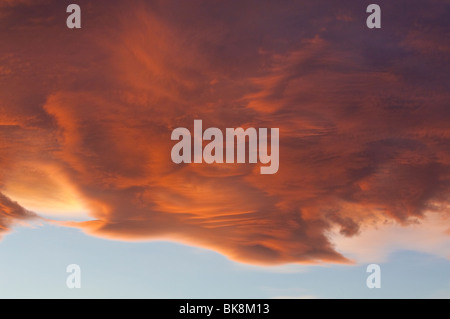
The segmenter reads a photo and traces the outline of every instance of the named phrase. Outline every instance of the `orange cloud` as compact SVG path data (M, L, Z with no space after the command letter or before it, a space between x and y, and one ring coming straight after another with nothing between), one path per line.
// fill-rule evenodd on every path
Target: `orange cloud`
M356 19L337 18L319 10L327 6L298 3L283 7L267 1L267 6L253 6L235 3L169 4L165 2L138 2L132 6L120 2L113 8L104 9L101 1L81 7L90 11L81 29L71 33L51 20L39 26L17 30L6 36L7 46L0 48L1 105L0 136L0 189L23 205L31 200L59 207L85 207L93 220L80 222L66 221L64 225L81 228L90 235L120 240L169 239L213 249L241 262L265 264L333 262L346 263L352 262L337 250L329 234L336 230L347 240L354 240L371 225L394 221L406 226L421 219L428 210L448 216L449 166L448 87L431 77L430 72L442 79L448 74L440 61L448 48L442 43L438 53L429 51L420 27L399 38L381 32L367 40ZM280 128L280 169L276 175L260 175L258 164L205 164L175 165L170 158L172 130L177 127L192 128L194 119L202 119L204 127L257 127ZM40 174L52 175L41 178L41 192L30 190ZM14 219L27 214L17 213L2 226L10 228ZM18 35L40 39L34 43L24 43ZM410 69L423 61L430 61L425 67ZM344 16L356 16L350 5ZM398 28L412 28L399 19ZM430 10L439 13L440 5L436 4Z

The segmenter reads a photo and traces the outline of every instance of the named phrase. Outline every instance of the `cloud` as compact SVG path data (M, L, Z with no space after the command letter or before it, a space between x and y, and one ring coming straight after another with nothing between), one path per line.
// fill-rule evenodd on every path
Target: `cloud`
M24 0L5 0L0 4L0 8L3 7L11 7L21 5L32 5L34 1L34 3L38 2L40 1Z
M382 228L388 223L397 223L415 232L417 223L430 211L444 217L449 215L448 203L450 167L447 46L443 40L448 34L443 4L432 0L424 11L422 2L412 1L406 10L403 2L383 4L383 29L374 31L365 28L365 7L350 1L337 4L328 0L315 3L290 2L282 6L273 2L247 1L236 3L138 1L131 6L122 0L109 7L106 1L91 3L80 1L83 12L83 29L74 31L65 28L65 10L49 9L48 20L43 5L38 13L17 8L9 12L2 32L6 45L0 48L0 151L0 190L26 207L37 206L48 212L88 210L92 220L77 222L68 219L63 225L80 228L90 235L117 240L174 240L213 249L239 262L270 265L290 263L353 262L338 247L345 242L329 234L335 231L347 242L356 243L372 225ZM194 119L202 119L204 127L255 127L280 128L280 169L276 175L262 176L256 164L208 164L175 165L170 158L172 129L179 127L192 128ZM25 17L23 25L17 27L14 17ZM40 191L32 188L40 180ZM429 49L439 42L439 50ZM443 231L439 238L448 238Z
M36 218L38 218L36 214L27 210L22 207L16 202L12 201L11 199L0 193L0 237L5 233L9 232L13 224Z
M350 258L353 258L361 263L378 263L385 262L393 252L403 250L417 251L434 255L446 259L450 259L450 242L446 233L446 229L449 222L448 216L444 216L433 213L427 213L424 219L419 222L409 225L406 227L393 222L386 222L383 226L376 227L365 225L363 230L357 240L336 235L334 239L339 251Z

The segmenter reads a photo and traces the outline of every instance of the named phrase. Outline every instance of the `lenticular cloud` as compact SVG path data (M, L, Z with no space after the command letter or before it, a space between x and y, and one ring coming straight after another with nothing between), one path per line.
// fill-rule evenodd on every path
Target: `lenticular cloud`
M428 0L427 10L423 10L423 1L399 1L384 5L383 28L375 31L365 27L365 7L352 1L289 2L282 6L271 1L212 3L208 1L196 4L141 1L132 6L118 0L112 8L107 1L77 4L85 11L82 30L68 30L65 25L65 8L55 0L33 4L27 2L0 7L0 138L0 214L0 229L8 230L18 221L36 216L27 210L58 203L59 207L85 207L91 220L78 222L67 219L64 225L81 228L90 235L119 240L167 239L213 249L236 261L260 264L336 262L349 263L348 257L339 253L330 238L331 231L356 242L366 227L381 227L388 222L404 226L420 224L428 212L434 212L445 219L449 215L450 171L450 151L448 69L448 21L443 3ZM191 127L194 119L202 119L204 127L216 127L223 131L228 127L279 128L279 170L274 175L261 175L259 163L229 164L176 164L171 161L172 131L178 127ZM30 198L34 207L23 205Z

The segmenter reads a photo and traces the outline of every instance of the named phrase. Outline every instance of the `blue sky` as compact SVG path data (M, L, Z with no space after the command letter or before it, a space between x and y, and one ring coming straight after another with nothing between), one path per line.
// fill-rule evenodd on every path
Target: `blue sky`
M366 264L351 266L330 265L318 266L302 266L262 267L236 263L213 251L167 242L153 242L131 243L107 240L88 236L76 229L60 227L48 224L44 224L35 228L19 227L4 238L0 245L0 298L278 298L450 298L450 264L447 259L410 251L398 251L390 255L387 262L381 263L381 289L369 289L366 285ZM66 266L74 263L81 267L81 289L69 289L66 285Z

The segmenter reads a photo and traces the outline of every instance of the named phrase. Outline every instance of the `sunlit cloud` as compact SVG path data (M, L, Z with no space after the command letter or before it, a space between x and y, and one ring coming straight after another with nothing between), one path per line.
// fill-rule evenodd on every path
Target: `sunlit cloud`
M335 234L333 239L338 250L346 256L354 259L360 263L379 263L388 261L390 256L395 252L403 250L415 251L433 255L448 259L450 258L450 240L447 229L449 222L448 216L444 216L433 213L428 213L425 218L407 226L403 226L393 222L388 222L383 225L364 226L359 236L352 238L341 236Z
M8 1L0 10L7 17L0 22L0 163L0 186L4 207L0 214L0 225L6 232L18 221L39 216L60 220L62 225L79 228L92 236L126 241L169 240L211 249L239 262L260 265L350 263L386 258L391 241L396 249L414 249L448 256L448 227L435 228L447 222L450 172L448 67L446 61L450 47L440 38L447 38L445 10L438 1L429 1L427 14L401 2L387 4L391 12L402 12L399 19L392 20L397 32L388 27L371 34L359 18L361 5L349 2L344 11L336 1L294 2L282 6L273 2L186 2L138 1L132 6L124 0L106 8L108 1L79 1L85 21L81 30L67 30L63 5L51 0L33 4L28 1ZM171 132L178 127L192 127L194 119L201 119L205 127L259 127L280 129L280 169L275 175L264 176L259 173L259 164L174 164L171 160ZM367 251L362 247L371 241L380 243Z

